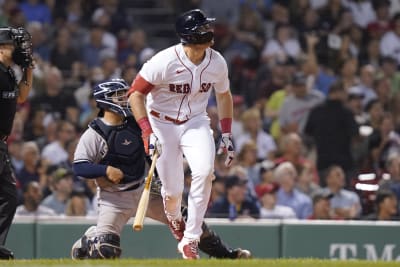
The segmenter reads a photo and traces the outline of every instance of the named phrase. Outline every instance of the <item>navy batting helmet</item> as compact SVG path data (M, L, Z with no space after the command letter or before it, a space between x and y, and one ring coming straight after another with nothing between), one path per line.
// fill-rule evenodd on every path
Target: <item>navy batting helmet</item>
M122 79L112 79L100 83L95 86L93 94L98 107L101 109L106 109L124 116L125 117L132 116L127 98L127 92L130 86Z
M181 40L182 44L203 44L212 41L214 36L213 31L210 31L209 24L215 21L215 18L207 18L203 11L198 9L194 9L186 12L179 16L177 20L175 25L177 33Z

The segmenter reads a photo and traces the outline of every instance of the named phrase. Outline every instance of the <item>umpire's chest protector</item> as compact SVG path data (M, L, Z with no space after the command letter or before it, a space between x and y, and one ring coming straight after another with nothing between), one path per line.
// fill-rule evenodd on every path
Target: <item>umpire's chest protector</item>
M123 179L120 183L123 184L142 179L144 174L145 166L145 154L143 142L141 136L141 131L132 117L127 119L122 125L116 126L110 126L105 124L101 119L97 118L90 123L90 127L100 134L107 143L108 147L108 151L101 161L101 164L109 165L121 169L125 175Z

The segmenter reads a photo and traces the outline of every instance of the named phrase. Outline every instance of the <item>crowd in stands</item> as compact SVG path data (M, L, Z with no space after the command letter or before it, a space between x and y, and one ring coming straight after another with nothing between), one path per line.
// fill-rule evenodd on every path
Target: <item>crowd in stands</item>
M201 8L209 17L216 17L214 46L227 60L234 103L233 134L237 157L230 168L224 167L224 157L217 156L215 163L215 177L207 216L225 218L282 218L345 220L351 219L384 220L398 220L400 207L400 2L393 0L217 0L149 1L158 7L169 8L178 13L193 8ZM0 24L4 26L24 27L31 33L36 64L33 89L28 102L19 106L12 133L8 140L10 152L20 192L20 204L16 215L81 216L95 215L96 209L96 187L92 181L76 177L71 171L74 150L80 135L97 113L96 104L91 94L93 85L107 79L120 77L131 83L140 66L157 51L164 48L155 43L146 42L150 38L142 25L126 12L135 1L111 0L86 1L82 0L1 0ZM210 98L208 109L216 144L220 136L219 122L214 99ZM184 174L190 187L190 169Z

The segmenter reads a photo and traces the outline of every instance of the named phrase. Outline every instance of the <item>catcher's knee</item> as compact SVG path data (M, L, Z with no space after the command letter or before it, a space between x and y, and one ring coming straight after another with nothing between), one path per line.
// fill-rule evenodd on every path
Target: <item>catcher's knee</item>
M91 242L89 250L89 258L96 259L112 259L119 258L121 254L122 250L120 247L120 238L118 235L110 233L111 234L105 234L95 237L93 241Z

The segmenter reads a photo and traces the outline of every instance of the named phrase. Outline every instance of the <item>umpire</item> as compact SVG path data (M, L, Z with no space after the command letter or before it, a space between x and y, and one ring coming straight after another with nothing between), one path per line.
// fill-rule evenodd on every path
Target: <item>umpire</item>
M12 252L4 247L9 229L11 225L16 209L17 201L16 179L13 173L8 154L7 143L7 138L11 131L18 103L24 102L27 98L32 85L32 72L33 66L31 36L24 28L15 28L5 27L0 29L0 259L11 259L14 257ZM13 70L11 67L15 64L22 68L22 76L21 81L17 81Z

